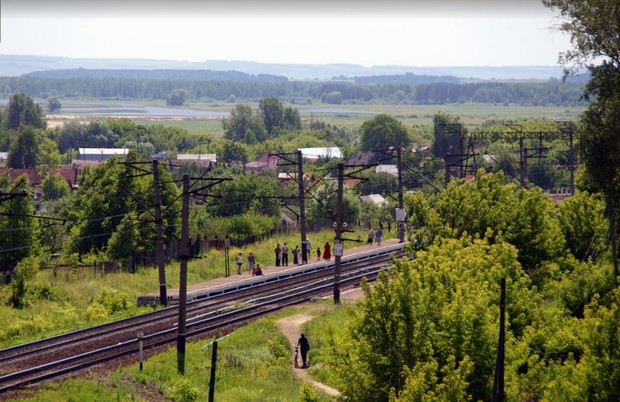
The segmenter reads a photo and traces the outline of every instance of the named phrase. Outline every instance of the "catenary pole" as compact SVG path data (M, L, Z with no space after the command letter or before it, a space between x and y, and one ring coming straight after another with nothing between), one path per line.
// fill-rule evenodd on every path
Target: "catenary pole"
M167 306L167 298L166 281L165 266L164 251L162 222L161 209L161 196L159 178L158 160L153 159L152 166L154 181L154 202L156 226L156 263L158 268L159 274L160 304L163 306Z
M343 187L344 165L341 161L338 165L337 178L338 183L337 194L335 237L334 251L337 247L342 247L343 216ZM334 252L335 261L334 274L334 281L333 296L335 305L340 303L340 281L341 259L341 252Z
M303 160L301 148L296 151L297 156L298 174L299 204L299 210L301 241L301 261L308 261L308 251L306 246L307 240L306 222L305 207L305 196L303 164Z
M180 275L179 298L178 330L177 341L177 364L179 374L183 375L185 370L186 317L187 291L187 267L189 256L188 244L189 236L188 222L189 214L189 175L185 174L183 178L182 211L181 234L180 257Z

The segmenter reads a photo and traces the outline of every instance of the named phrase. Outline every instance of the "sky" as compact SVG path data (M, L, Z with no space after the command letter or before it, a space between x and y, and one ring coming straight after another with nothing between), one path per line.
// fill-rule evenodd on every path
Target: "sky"
M272 0L268 1L230 0L223 1L195 0L92 0L0 0L0 55L44 55L77 58L118 58L195 61L216 60L238 60L277 63L311 64L348 63L367 66L388 65L415 66L556 66L559 53L570 48L569 37L553 28L558 23L557 14L543 6L540 0L362 0L358 1L318 0Z

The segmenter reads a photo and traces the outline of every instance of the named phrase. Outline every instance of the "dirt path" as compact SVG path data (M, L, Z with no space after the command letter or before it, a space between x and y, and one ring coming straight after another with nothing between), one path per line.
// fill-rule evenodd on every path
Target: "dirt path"
M322 309L325 310L330 308L330 306L324 305L317 305L310 308L307 305L303 308L305 312L287 317L278 321L277 325L280 331L288 338L293 351L301 333L301 327L305 322L315 318L312 312ZM340 392L322 383L317 382L311 377L306 369L293 368L295 375L302 380L310 383L330 395L339 396ZM301 365L301 357L299 357L300 363ZM291 360L293 362L293 355Z

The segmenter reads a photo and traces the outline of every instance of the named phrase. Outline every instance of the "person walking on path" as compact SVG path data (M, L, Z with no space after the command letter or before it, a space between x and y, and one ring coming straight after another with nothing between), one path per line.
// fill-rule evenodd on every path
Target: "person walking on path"
M237 271L238 275L241 275L241 271L243 263L243 258L242 253L239 253L237 257Z
M297 346L299 349L301 353L302 361L302 367L300 368L307 368L307 354L310 348L310 346L308 340L303 333L301 336L298 341Z
M248 268L250 273L254 274L255 266L255 257L251 251L248 256Z
M289 248L286 242L285 241L282 247L282 265L287 266L288 266L288 258Z
M280 266L281 264L281 256L282 250L279 243L277 243L276 247L274 250L276 260L275 264L276 266Z
M326 243L324 245L323 254L323 258L328 261L331 259L331 247L328 241L326 241Z
M299 258L300 250L298 245L296 245L292 252L293 256L293 263L295 264L299 264Z
M371 228L368 233L368 237L367 241L369 245L372 245L374 240L375 236L374 230Z
M376 241L377 246L381 246L381 244L383 232L381 227L380 226L377 230L375 235Z

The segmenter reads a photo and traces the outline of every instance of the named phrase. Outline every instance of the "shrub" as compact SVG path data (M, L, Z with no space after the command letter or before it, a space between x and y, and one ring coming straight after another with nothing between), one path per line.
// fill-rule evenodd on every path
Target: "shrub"
M105 309L107 313L111 315L121 311L127 310L129 306L129 302L127 296L117 291L104 289L97 294L93 300L93 304L98 304L102 305Z

